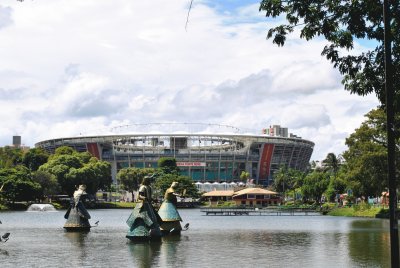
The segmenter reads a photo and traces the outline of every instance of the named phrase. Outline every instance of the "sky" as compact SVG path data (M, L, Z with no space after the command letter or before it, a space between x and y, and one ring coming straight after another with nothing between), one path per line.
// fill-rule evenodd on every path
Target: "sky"
M309 41L301 40L295 32L282 47L275 46L266 36L269 28L279 24L279 19L266 18L259 10L259 0L194 0L189 14L190 0L153 0L149 1L107 0L0 0L0 146L11 145L13 135L20 135L24 145L33 147L37 142L49 139L91 134L103 135L119 126L154 123L197 123L229 125L260 135L261 130L272 125L287 127L289 132L315 143L312 160L323 160L328 153L342 154L346 149L345 140L365 119L364 115L379 104L374 95L362 97L348 93L341 83L341 76L321 54L326 41L319 39ZM365 42L355 45L355 51L367 50Z

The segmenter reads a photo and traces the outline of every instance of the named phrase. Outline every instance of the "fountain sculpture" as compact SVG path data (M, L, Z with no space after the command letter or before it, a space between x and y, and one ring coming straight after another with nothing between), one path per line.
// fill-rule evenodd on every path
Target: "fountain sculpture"
M28 207L27 212L54 212L58 211L54 208L54 206L50 204L33 204Z
M130 228L126 236L126 237L132 241L139 241L160 240L162 235L159 224L161 221L161 219L156 211L152 205L152 189L150 184L152 177L150 176L145 176L139 189L138 198L141 202L136 205L133 211L129 217L127 223Z
M161 225L161 230L163 235L172 234L180 234L182 228L180 223L182 220L178 211L176 207L177 203L177 199L178 193L176 193L176 189L178 185L178 182L173 182L171 186L166 191L164 196L164 200L158 211L159 214L162 220Z
M85 207L81 199L86 194L85 189L86 191L86 185L80 185L74 193L72 201L71 199L71 204L64 217L67 220L63 228L67 231L90 231L91 226L89 220L91 217Z

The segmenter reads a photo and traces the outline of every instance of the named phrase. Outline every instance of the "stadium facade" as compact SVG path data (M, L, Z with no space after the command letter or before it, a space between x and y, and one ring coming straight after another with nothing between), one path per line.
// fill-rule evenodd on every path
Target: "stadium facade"
M47 140L36 143L34 147L40 147L53 154L55 149L61 146L69 146L80 152L87 151L99 159L110 162L112 166L112 175L114 181L118 171L123 168L132 167L142 168L147 167L157 168L157 161L162 157L171 157L175 158L182 174L191 177L194 181L205 182L229 182L239 180L242 171L248 172L256 184L268 185L272 183L274 174L282 165L296 170L305 171L308 166L315 143L295 136L287 137L278 136L275 125L275 136L270 133L258 135L240 134L235 133L225 134L209 134L201 133L181 134L177 133L169 134L142 133L138 134L126 134L95 136L82 136ZM287 133L287 129L283 129L283 133Z

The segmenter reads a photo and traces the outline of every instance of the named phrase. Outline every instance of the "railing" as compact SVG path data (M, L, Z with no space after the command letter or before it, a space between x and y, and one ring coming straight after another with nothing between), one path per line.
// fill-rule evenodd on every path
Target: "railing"
M313 209L305 208L292 208L288 209L278 208L243 208L238 207L234 208L201 208L201 212L208 216L208 215L219 216L239 216L243 215L252 216L314 216L321 215L321 213Z

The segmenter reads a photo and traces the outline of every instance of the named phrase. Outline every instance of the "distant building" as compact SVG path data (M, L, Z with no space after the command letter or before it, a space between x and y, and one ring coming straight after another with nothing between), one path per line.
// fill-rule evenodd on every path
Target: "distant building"
M263 207L273 205L278 205L282 203L282 199L279 193L268 190L261 188L245 188L239 191L227 190L223 191L217 190L205 193L201 196L209 201L210 203L222 201L228 201L233 200L237 206Z
M16 135L12 137L12 144L11 146L15 148L19 148L23 150L24 151L26 151L30 149L30 147L28 146L26 146L22 144L22 140L21 136Z
M21 136L13 136L12 139L12 146L18 148L22 145L21 141L21 139L22 141Z
M156 168L158 160L162 157L170 157L175 158L182 174L190 177L196 182L231 182L240 180L241 171L247 171L256 184L269 185L273 182L274 173L283 165L296 170L303 171L307 169L314 147L314 142L298 138L290 138L287 133L287 129L274 126L273 131L280 134L276 136L254 135L216 132L207 134L203 132L193 133L181 133L174 130L165 133L155 132L139 134L135 132L118 135L104 135L69 137L40 141L34 145L54 154L55 149L61 146L69 146L80 152L87 151L99 159L110 162L112 167L112 174L114 181L118 171L124 168L131 167L143 168L148 167Z

